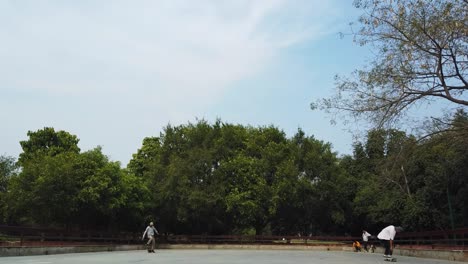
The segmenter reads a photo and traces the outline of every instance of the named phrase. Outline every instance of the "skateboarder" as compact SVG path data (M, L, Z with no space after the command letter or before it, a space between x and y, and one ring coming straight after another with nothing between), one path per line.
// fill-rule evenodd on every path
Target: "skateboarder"
M393 241L397 232L402 232L403 228L390 225L385 228L378 234L378 238L383 244L385 248L385 250L384 257L388 259L393 259L392 255L394 246L394 241Z
M150 222L149 226L147 226L147 227L143 234L142 240L144 240L144 239L147 234L148 240L148 241L146 244L148 249L148 253L155 253L154 249L155 245L155 234L159 234L157 230L154 226L153 222ZM151 249L150 246L150 242L151 244Z
M375 248L374 244L371 244L370 247L371 252L374 253L376 248Z
M362 233L362 239L364 247L364 248L366 251L367 252L369 251L367 247L369 238L372 235L370 234L365 230L363 230Z

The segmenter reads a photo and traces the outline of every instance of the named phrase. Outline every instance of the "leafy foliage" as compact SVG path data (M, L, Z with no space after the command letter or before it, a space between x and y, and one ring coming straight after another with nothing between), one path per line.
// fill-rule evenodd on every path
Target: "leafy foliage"
M13 157L5 156L1 155L0 158L0 223L4 223L7 222L7 213L6 213L9 209L9 205L6 198L11 178L17 174L18 170L18 165Z
M293 140L287 139L285 133L274 127L264 127L256 128L227 124L217 121L213 126L203 121L194 124L182 125L177 127L167 126L159 138L148 138L143 141L143 145L129 164L129 170L145 178L144 180L155 187L153 193L154 205L151 210L157 217L160 224L165 230L175 233L283 233L309 232L320 230L322 226L328 226L327 220L321 220L322 215L312 213L321 210L328 219L342 225L343 221L336 198L331 191L326 190L326 186L333 186L341 172L337 163L336 154L332 152L330 145L305 136L301 130ZM276 226L289 220L291 215L302 216L306 211L307 217L286 225ZM313 201L320 201L320 205L315 205ZM314 229L309 228L313 222ZM295 206L296 202L303 205Z
M8 210L4 211L9 223L17 223L62 226L67 227L78 226L90 228L118 228L127 223L119 223L119 217L128 217L143 210L142 198L144 198L145 188L137 177L121 169L119 163L109 161L99 147L93 150L81 153L77 145L78 141L77 137L64 131L55 132L53 128L47 128L34 132L28 132L29 140L20 142L24 151L20 156L21 171L9 180L9 192L4 195L8 205Z
M213 125L203 121L176 126L167 126L158 137L146 137L126 168L108 159L99 147L83 152L79 152L77 137L66 132L46 129L28 133L31 138L22 142L24 149L19 163L10 157L1 157L0 222L10 224L42 225L75 228L120 230L137 230L149 220L154 221L162 232L180 234L276 234L291 235L360 233L363 228L376 231L386 224L404 225L408 230L441 229L466 226L468 213L465 203L468 192L468 141L464 140L468 125L468 115L463 111L458 111L443 131L419 141L402 131L378 129L369 131L365 141L354 143L354 154L338 158L330 145L305 134L301 129L292 138L287 138L284 132L273 126L254 128L217 121ZM62 138L51 145L44 138Z
M363 157L360 151L362 144L356 144L354 157L348 158L344 168L353 174L358 187L353 200L354 205L353 219L360 219L365 223L373 225L400 224L411 230L443 229L466 226L466 205L461 201L466 199L468 182L466 170L467 156L466 146L457 139L467 131L459 128L466 120L466 114L459 113L452 126L445 132L437 134L423 141L416 141L412 136L406 136L403 132L379 130L370 131L365 145L373 147L365 149ZM380 144L380 155L375 159L375 146ZM375 142L375 134L388 136L380 136Z

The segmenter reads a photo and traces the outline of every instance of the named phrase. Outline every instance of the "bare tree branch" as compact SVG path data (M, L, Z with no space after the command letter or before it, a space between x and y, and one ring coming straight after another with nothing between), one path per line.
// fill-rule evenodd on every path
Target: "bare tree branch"
M431 100L444 100L449 104L467 107L468 103L464 93L468 91L468 64L467 60L468 34L466 16L468 12L465 0L440 0L436 1L406 0L393 1L389 0L368 0L363 2L358 0L357 7L363 9L364 13L360 19L361 29L354 36L360 44L372 44L376 49L376 56L369 69L355 71L350 78L337 78L337 95L314 105L332 114L336 110L345 115L348 113L353 118L365 118L378 127L391 123L406 113L414 105L423 104Z

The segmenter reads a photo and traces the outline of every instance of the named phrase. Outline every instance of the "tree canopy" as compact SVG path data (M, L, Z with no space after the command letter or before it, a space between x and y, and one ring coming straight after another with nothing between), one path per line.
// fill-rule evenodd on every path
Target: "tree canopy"
M466 138L468 115L463 111L458 111L444 131L418 141L414 136L395 129L375 129L368 132L364 140L355 142L353 155L338 157L330 144L308 136L300 128L291 138L275 126L259 127L235 125L218 121L213 124L203 121L175 126L167 125L158 137L146 137L126 168L108 158L99 147L81 152L77 145L78 137L67 132L45 128L29 133L29 139L21 142L24 147L21 163L10 157L0 156L0 224L16 224L88 229L121 230L137 230L143 228L146 222L154 220L161 232L177 234L275 234L279 235L312 234L359 234L362 228L375 232L383 226L390 224L404 225L408 230L445 229L467 226L468 212L465 202L468 192L468 142ZM46 144L36 136L44 134L49 138L61 137L74 140L60 140L53 144Z
M129 163L129 170L145 180L153 188L154 212L161 227L170 232L223 234L228 233L290 233L319 231L326 221L323 217L342 225L341 218L332 218L341 212L338 205L324 209L325 204L331 204L337 198L328 193L322 192L321 185L332 185L331 181L337 181L340 171L338 167L336 154L331 151L331 146L306 135L300 130L294 140L286 138L285 133L274 127L265 127L255 128L216 122L213 126L201 120L199 123L177 126L167 126L158 138L145 138L141 148ZM303 220L287 225L278 225L293 215L302 216ZM316 215L308 210L322 211L323 215ZM321 205L313 203L320 200ZM295 188L301 188L300 194ZM317 206L313 208L306 205Z
M125 226L126 222L120 223L117 219L132 217L128 215L141 213L143 207L141 198L146 194L145 187L140 184L138 178L121 169L119 162L111 162L102 152L100 147L84 152L79 152L77 136L64 131L56 131L52 128L45 128L34 132L28 132L29 139L21 142L23 149L18 163L21 167L20 172L9 179L8 191L3 195L7 205L4 212L4 220L8 223L24 223L40 225L53 225L65 227L78 226L89 228L110 228L121 225Z

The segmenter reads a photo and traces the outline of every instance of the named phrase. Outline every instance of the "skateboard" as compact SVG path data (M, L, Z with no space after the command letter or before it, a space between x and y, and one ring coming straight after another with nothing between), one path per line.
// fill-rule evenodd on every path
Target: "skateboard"
M397 259L393 257L384 257L385 262L386 261L393 262L397 262Z

